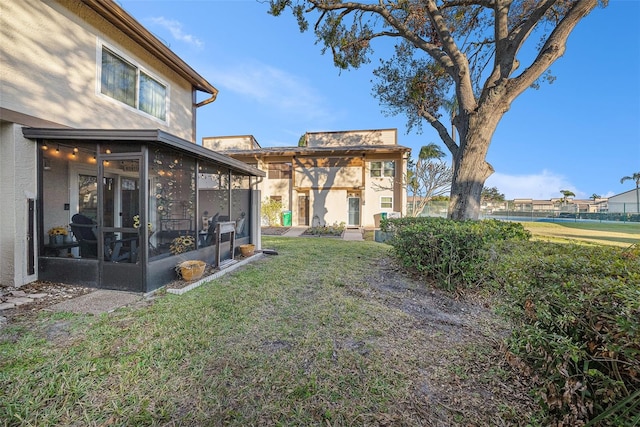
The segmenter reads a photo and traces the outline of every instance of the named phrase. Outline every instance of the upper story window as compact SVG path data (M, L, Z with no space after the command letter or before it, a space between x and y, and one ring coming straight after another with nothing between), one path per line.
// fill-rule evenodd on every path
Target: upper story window
M376 162L370 162L370 177L395 177L395 161L380 161Z
M101 73L100 82L100 92L103 94L166 122L167 100L167 86L145 72L138 67L102 45Z
M268 179L291 179L291 170L292 166L291 163L268 163Z

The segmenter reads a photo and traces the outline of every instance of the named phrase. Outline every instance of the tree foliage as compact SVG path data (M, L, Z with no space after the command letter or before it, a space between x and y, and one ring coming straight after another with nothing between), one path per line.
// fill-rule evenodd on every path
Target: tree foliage
M563 195L562 200L566 203L570 197L575 197L575 193L569 190L560 190L560 193Z
M505 195L499 192L498 188L494 186L495 187L487 187L483 188L481 195L483 201L492 202L503 202L505 199Z
M453 172L451 167L441 160L430 159L428 160L419 160L416 162L411 162L408 166L406 183L405 187L407 191L408 200L410 203L410 207L407 212L408 216L415 217L420 215L427 204L435 197L447 194L450 190Z
M372 90L388 114L406 114L408 127L420 130L424 121L434 128L452 155L454 171L450 197L449 216L455 219L478 218L483 183L494 171L485 158L495 129L513 101L528 88L537 85L543 80L552 80L547 69L564 53L568 36L579 22L599 4L606 5L607 0L394 0L374 2L327 0L270 0L271 13L277 16L290 7L303 31L308 29L310 19L319 42L333 55L334 63L339 69L356 68L370 61L374 40L384 38L395 42L393 57L383 59L374 74L377 79ZM521 64L518 54L531 36L538 37L537 54L529 64ZM442 118L442 110L448 111L444 118L451 121L455 128L450 131ZM460 139L455 142L454 131Z
M264 219L266 223L270 226L277 226L281 224L280 217L284 207L281 201L273 198L265 197L261 204L261 212Z
M449 192L451 184L453 172L451 167L441 160L446 155L437 144L431 143L421 147L417 161L410 160L408 163L407 174L405 181L405 186L410 204L407 215L412 217L416 217L420 215L429 201L434 197L443 195Z

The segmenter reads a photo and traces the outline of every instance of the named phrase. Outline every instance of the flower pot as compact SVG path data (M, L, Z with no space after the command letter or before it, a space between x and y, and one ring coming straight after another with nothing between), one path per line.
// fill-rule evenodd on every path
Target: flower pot
M251 256L254 254L255 246L254 244L244 244L239 246L240 250L242 256L247 257Z
M202 261L196 260L190 260L182 262L178 266L178 272L181 278L186 281L197 280L201 278L204 273L206 263Z
M53 245L62 245L64 242L64 236L62 235L51 235L49 236L50 244Z

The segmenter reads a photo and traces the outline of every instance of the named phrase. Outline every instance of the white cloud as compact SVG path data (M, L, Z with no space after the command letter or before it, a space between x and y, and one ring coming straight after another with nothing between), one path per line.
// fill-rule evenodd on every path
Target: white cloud
M500 192L504 194L506 199L510 200L518 198L527 198L541 200L546 200L561 197L560 190L569 190L576 194L576 198L583 198L588 196L577 190L575 186L568 181L565 177L546 170L537 174L523 175L510 175L499 173L495 173L489 177L485 183L485 187L497 187Z
M249 98L258 103L287 116L301 118L308 120L328 120L337 114L327 106L326 98L307 82L297 76L278 68L255 61L243 62L227 68L218 68L211 70L208 76L215 86Z
M152 17L154 18L149 18L149 22L155 24L164 28L170 32L173 38L179 41L189 44L198 48L202 48L204 46L204 42L193 35L184 33L183 30L183 25L178 21L167 19L163 17Z

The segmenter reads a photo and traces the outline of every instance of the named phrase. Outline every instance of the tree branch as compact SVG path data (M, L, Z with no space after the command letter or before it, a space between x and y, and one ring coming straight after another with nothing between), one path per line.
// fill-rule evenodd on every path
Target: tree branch
M507 86L507 95L509 100L513 100L535 82L551 65L554 62L563 55L566 49L566 42L570 34L580 20L591 12L597 5L597 0L578 0L571 8L553 30L541 49L538 55L531 65L519 76L510 80Z

